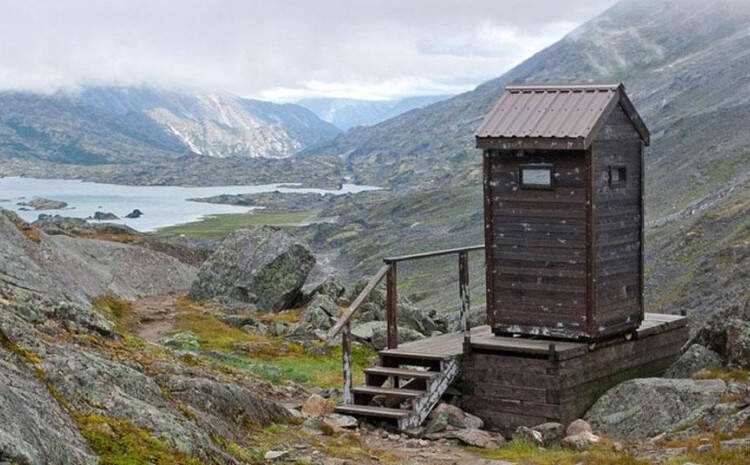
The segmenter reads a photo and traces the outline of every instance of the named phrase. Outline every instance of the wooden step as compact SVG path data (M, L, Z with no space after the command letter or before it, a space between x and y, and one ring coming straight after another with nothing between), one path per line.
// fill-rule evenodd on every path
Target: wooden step
M380 395L395 398L418 398L426 394L426 391L409 389L368 386L361 386L353 388L354 393L376 396Z
M395 376L405 378L409 378L430 380L438 376L441 372L431 371L423 371L407 369L376 366L375 366L364 369L365 373L369 375L388 376Z
M399 349L386 349L379 352L382 357L386 357L390 359L402 359L407 361L411 360L420 361L438 361L445 360L452 357L450 355L442 354L435 354L415 352L410 352Z
M411 413L410 411L383 407L348 404L349 405L340 405L336 407L336 412L349 415L362 416L383 418L397 420L407 417Z

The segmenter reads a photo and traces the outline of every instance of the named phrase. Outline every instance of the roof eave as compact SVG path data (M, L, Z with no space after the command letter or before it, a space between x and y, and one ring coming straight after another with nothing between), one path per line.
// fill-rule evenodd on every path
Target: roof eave
M565 138L543 137L495 137L476 134L476 147L480 149L491 149L511 151L514 150L585 150L587 147L585 138Z
M620 84L618 88L619 92L619 102L625 112L631 121L636 130L639 134L643 142L646 146L650 146L650 132L634 106L632 102L626 94L624 85Z

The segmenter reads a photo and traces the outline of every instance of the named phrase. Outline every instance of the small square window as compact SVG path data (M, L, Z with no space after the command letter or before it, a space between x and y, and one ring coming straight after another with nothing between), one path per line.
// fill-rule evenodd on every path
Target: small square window
M522 188L537 189L553 189L553 180L552 167L547 165L534 165L532 166L524 166L520 168L520 184Z
M609 166L609 184L610 188L619 188L626 187L627 179L626 167L621 167Z

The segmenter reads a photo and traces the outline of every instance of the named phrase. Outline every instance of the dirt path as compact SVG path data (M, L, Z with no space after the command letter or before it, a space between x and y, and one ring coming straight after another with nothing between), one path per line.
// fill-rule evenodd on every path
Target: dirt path
M149 342L156 343L174 329L176 315L177 313L176 300L182 295L178 294L163 294L146 297L133 302L133 308L136 318L137 323L133 330L136 335Z

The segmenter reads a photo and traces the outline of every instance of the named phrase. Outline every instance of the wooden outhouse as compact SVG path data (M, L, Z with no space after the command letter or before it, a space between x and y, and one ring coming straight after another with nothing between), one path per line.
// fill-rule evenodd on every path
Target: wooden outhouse
M649 144L649 132L625 92L623 85L592 85L588 86L507 86L504 94L484 120L476 135L477 147L483 149L487 312L488 323L496 335L517 335L593 341L635 331L643 320L643 148Z
M486 428L510 435L519 427L549 422L567 423L584 415L601 394L628 378L658 376L678 358L689 333L685 317L643 312L643 152L650 136L621 85L607 86L510 86L478 130L476 141L483 152L484 178L485 244L384 258L384 263L327 334L329 340L341 333L343 368L343 402L336 411L409 429L421 425L439 401L448 399L483 420ZM458 260L458 317L460 331L399 343L397 271L402 263L440 258ZM387 345L374 365L364 370L364 385L353 386L352 361L352 320L373 290L385 278ZM488 324L470 328L469 255L485 252Z

